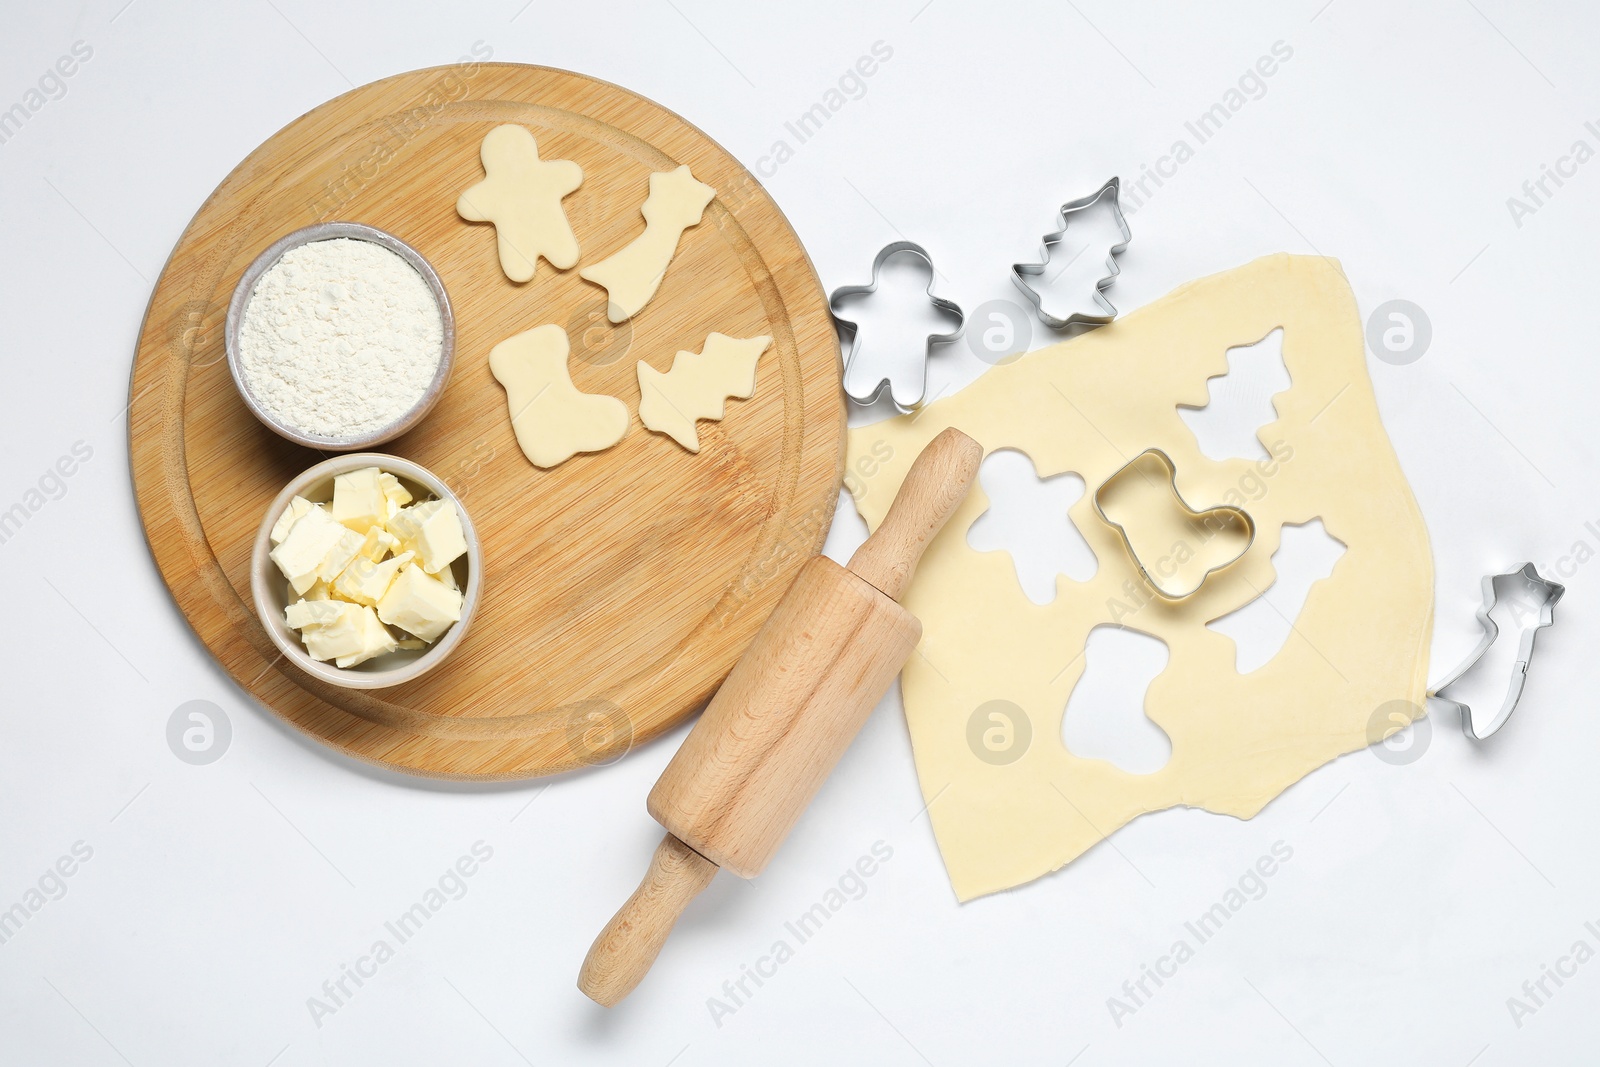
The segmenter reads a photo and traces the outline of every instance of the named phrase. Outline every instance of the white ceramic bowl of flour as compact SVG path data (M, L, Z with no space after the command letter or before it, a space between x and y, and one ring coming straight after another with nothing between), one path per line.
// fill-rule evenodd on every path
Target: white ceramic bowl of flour
M453 362L455 329L450 303L442 282L427 260L397 236L359 223L333 222L313 225L284 236L259 255L242 275L230 301L225 330L225 347L230 371L247 406L262 423L289 441L324 451L352 451L376 446L402 435L422 420L441 396Z

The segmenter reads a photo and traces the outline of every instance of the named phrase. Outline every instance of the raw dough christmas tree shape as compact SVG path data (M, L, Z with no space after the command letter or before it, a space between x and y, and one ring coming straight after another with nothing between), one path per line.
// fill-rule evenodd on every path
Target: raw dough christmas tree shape
M679 350L669 371L660 373L643 360L636 364L641 396L639 410L640 419L647 429L670 436L691 453L698 453L700 445L695 425L698 419L717 420L724 418L726 397L748 399L755 391L757 362L772 340L768 336L740 339L714 332L709 335L700 354Z
M577 264L580 249L560 201L579 187L584 175L578 164L568 160L540 160L535 138L525 127L507 124L491 129L482 142L480 154L486 177L461 194L456 205L459 216L470 221L495 224L499 259L504 274L515 283L532 280L540 256L562 271Z
M1010 887L1058 869L1140 814L1185 805L1247 819L1310 771L1375 739L1368 723L1401 707L1423 714L1433 606L1433 567L1425 525L1380 420L1366 365L1361 319L1348 283L1333 259L1278 255L1190 284L1104 328L991 369L964 390L909 416L851 430L847 469L876 470L855 499L869 526L876 528L921 446L947 426L958 426L992 450L1015 447L1031 457L1041 477L1075 471L1090 489L1069 512L1101 564L1088 582L1059 581L1059 596L1047 606L1028 601L1002 553L971 550L966 531L989 504L978 486L927 550L904 603L924 624L921 645L902 673L902 692L924 800L955 891L962 901ZM1242 508L1258 532L1247 552L1182 601L1165 600L1145 583L1116 530L1094 512L1092 495L1116 472L1149 447L1172 458L1182 499ZM1172 756L1160 770L1139 776L1075 754L1062 741L1062 713L1084 670L1086 638L1096 625L1124 626L1167 642L1171 658L1145 694L1144 713L1171 738ZM1269 457L1218 461L1205 458L1177 409L1206 403L1208 379L1226 370L1227 349L1257 340L1280 325L1292 387L1274 396L1278 418L1257 431ZM1231 640L1205 626L1251 601L1276 580L1272 560L1284 527L1317 519L1346 548L1328 576L1311 586L1288 641L1265 665L1240 676ZM969 723L997 705L1025 718L1005 731L1017 750L998 752L970 742Z
M602 286L608 291L608 317L613 324L625 321L642 309L655 293L677 248L682 232L700 222L705 208L716 194L713 188L693 178L688 165L683 165L672 171L653 173L649 179L649 194L641 209L647 228L628 245L602 261L579 271L579 276Z
M577 453L600 451L617 443L625 435L629 420L626 404L612 396L581 393L571 381L568 368L569 344L566 331L552 323L523 332L499 343L490 351L490 370L506 390L509 413L521 450L538 468L554 467Z

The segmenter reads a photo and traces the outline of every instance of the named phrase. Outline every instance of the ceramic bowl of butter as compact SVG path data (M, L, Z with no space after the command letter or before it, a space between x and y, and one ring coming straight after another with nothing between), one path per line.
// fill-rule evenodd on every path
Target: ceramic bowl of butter
M465 508L440 478L418 464L391 455L363 453L338 456L311 467L289 483L266 510L252 549L252 596L259 619L275 646L301 670L331 684L347 688L374 689L403 684L440 665L463 640L482 593L481 545Z
M289 233L261 252L240 277L229 304L223 341L230 373L247 408L269 429L290 441L323 451L363 451L399 437L423 419L441 397L453 364L455 329L449 297L437 273L422 255L395 235L364 224L328 221Z

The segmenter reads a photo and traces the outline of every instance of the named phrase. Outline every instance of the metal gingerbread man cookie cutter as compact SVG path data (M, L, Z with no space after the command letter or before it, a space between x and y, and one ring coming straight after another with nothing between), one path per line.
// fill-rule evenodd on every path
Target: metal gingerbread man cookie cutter
M1530 562L1503 574L1486 575L1482 580L1482 605L1475 613L1484 633L1476 647L1457 668L1432 690L1430 695L1454 706L1460 711L1463 729L1467 736L1478 741L1485 740L1503 727L1516 708L1522 695L1538 631L1553 624L1553 608L1565 592L1564 586L1544 579ZM1523 627L1505 699L1497 714L1482 731L1475 729L1470 705L1446 697L1444 693L1479 662L1498 637L1499 627L1490 615L1500 598L1499 583L1519 580L1537 610L1537 617L1532 624Z
M965 314L956 303L933 292L936 272L930 254L920 245L907 239L885 245L874 258L869 284L838 287L829 297L829 308L836 322L850 337L842 381L847 397L857 405L871 405L887 389L892 402L902 414L919 408L925 399L927 364L935 345L953 342L961 336L965 323ZM899 254L907 254L920 258L927 266L930 275L925 294L933 306L956 317L956 327L948 333L928 335L921 353L892 367L866 366L863 362L858 323L839 314L838 306L841 301L876 293L882 267L889 258ZM914 383L914 389L908 388L904 396L895 388L899 381Z

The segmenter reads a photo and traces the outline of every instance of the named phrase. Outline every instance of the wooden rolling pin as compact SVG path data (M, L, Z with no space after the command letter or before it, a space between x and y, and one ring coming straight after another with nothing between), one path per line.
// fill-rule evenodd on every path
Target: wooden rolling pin
M979 443L952 428L937 436L916 459L879 529L856 552L845 569L821 555L809 561L719 690L648 796L648 812L668 830L641 884L596 939L583 964L577 986L588 996L608 1008L623 999L644 977L682 911L722 867L748 879L762 871L910 655L921 635L921 623L898 603L925 548L966 497L984 454Z

